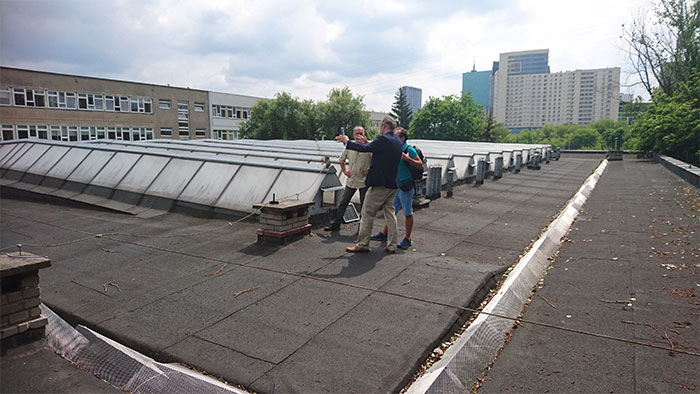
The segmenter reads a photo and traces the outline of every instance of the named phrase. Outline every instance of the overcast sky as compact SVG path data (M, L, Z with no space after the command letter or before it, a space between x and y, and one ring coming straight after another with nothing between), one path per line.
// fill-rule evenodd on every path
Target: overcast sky
M52 0L0 0L0 62L5 66L195 88L264 97L283 91L303 99L324 100L331 88L348 86L354 94L362 95L369 110L389 111L397 89L404 84L422 88L424 103L427 98L459 93L461 89L461 74L472 69L474 62L478 71L489 70L500 53L536 49L550 49L550 71L613 67L622 67L621 81L625 84L629 69L620 36L623 22L629 24L640 9L649 9L649 0L579 0L405 1L383 0L372 1L254 0L239 1L111 0L68 1ZM621 92L632 91L623 86Z

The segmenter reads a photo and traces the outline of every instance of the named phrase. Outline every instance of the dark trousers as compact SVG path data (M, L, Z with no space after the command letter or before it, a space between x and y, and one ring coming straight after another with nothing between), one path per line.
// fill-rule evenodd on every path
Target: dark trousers
M360 206L356 207L358 214L362 211L362 206L364 203L364 199L368 188L366 187L359 189L357 189L346 186L345 188L336 212L332 222L334 224L341 224L344 213L349 203L357 190L359 190L360 194Z

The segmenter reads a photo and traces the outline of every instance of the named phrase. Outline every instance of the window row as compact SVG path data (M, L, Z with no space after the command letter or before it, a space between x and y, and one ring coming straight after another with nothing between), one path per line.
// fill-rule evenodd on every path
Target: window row
M168 110L172 109L171 99L159 99L158 105L160 109L164 110ZM205 112L205 104L200 102L195 102L193 108L195 112ZM180 110L180 104L184 102L184 109L188 109L188 103L185 101L178 101L178 110Z
M49 90L0 86L0 105L11 105L23 107L40 107L60 109L64 109L119 112L144 113L153 114L152 99L148 97L121 96L101 94L68 92Z
M249 108L236 107L223 105L213 104L212 107L212 116L217 117L232 119L248 119L249 115Z
M221 140L232 140L239 139L239 135L238 131L230 130L214 129L216 130L213 130L215 138Z
M125 127L117 126L113 127L97 126L31 125L11 125L3 124L1 127L1 135L2 141L20 139L35 138L62 141L85 141L101 139L128 140L138 141L154 139L154 135L153 128L147 127Z
M190 137L189 127L178 126L178 135L180 139L188 140ZM173 128L160 127L160 137L173 137ZM195 137L206 138L207 136L207 130L203 128L196 128L195 131Z

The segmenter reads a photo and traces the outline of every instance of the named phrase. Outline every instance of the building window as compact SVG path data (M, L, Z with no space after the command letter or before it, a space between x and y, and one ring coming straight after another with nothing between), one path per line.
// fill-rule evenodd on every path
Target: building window
M194 111L197 112L204 112L205 110L205 104L203 103L194 103Z
M25 91L26 90L22 89L13 88L14 100L15 105L18 106L25 106Z
M17 132L17 138L20 139L25 139L29 138L29 127L26 125L18 125L16 126Z
M108 111L115 111L115 100L114 96L113 96L107 95L109 96L105 96L105 110ZM118 104L118 100L116 103Z
M160 128L160 133L161 137L172 137L172 128Z
M178 101L177 105L178 113L178 134L181 139L189 139L189 109L188 102L184 101Z
M35 90L37 89L33 90L34 106L37 107L46 107L45 92L44 90Z
M159 109L167 110L171 109L171 100L163 99L159 99Z
M124 96L120 96L119 99L119 107L120 112L129 112L129 97Z
M10 88L6 86L0 86L0 105L11 105L11 97Z
M76 109L76 94L71 92L66 92L65 95L65 108L72 109ZM60 92L59 94L59 100L60 98ZM60 99L59 101L59 107L60 105Z
M196 129L195 132L195 136L198 137L206 137L206 129Z
M1 136L3 141L12 140L14 139L14 134L13 125L2 125L2 131Z
M102 94L95 94L94 97L94 109L102 111L104 108L104 99Z
M217 130L219 129L213 131L216 139L223 140L231 140L238 139L238 133L237 131L229 130Z

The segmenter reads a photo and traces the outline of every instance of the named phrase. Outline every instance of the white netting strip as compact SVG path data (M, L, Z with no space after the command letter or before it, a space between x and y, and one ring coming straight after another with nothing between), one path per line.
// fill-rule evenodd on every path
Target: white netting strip
M163 364L115 342L83 326L73 328L42 303L42 314L47 317L46 336L50 347L63 357L114 386L129 392L154 393L219 393L223 394L236 393L242 394L246 392L190 370L177 364Z
M515 266L504 283L491 300L484 308L484 312L511 318L510 319L484 314L480 314L450 348L446 350L443 357L433 365L405 391L412 394L425 393L452 393L469 391L476 380L484 371L498 353L514 323L513 319L518 318L525 304L548 264L548 259L558 248L561 238L568 230L607 166L607 160L604 160L592 175L588 177L566 207Z

